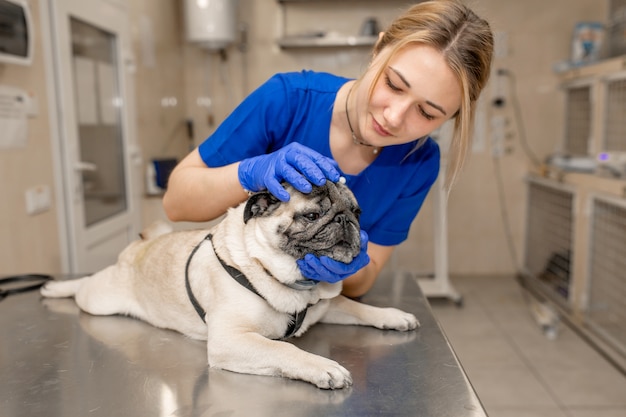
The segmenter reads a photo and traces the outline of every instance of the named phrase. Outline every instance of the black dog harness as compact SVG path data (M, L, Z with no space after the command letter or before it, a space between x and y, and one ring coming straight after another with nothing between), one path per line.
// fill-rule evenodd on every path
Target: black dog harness
M194 295L190 285L189 276L189 268L192 258L203 243L208 240L212 242L212 234L209 233L201 242L197 244L189 256L185 269L185 284L187 293L191 303L201 319L205 322L206 311L202 307ZM212 244L214 253L222 266L239 284L263 299L265 299L254 287L247 277L239 270L225 263L215 250ZM291 319L283 339L292 337L300 328L305 318L309 305L304 310L291 314Z

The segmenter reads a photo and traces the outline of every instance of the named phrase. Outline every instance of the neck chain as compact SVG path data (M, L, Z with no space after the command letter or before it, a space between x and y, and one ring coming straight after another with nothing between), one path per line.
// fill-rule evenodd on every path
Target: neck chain
M370 144L366 143L359 139L357 137L352 127L348 110L348 103L351 92L354 85L352 85L347 95L345 104L345 108L347 120L350 130L353 142L356 145L371 147L373 148L373 154L378 154L381 149Z

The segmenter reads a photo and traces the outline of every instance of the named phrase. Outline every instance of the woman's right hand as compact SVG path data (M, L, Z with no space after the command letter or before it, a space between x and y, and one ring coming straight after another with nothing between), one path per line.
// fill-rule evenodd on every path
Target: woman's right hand
M290 197L288 192L281 186L281 181L286 181L299 191L305 193L311 192L312 188L311 184L318 186L324 185L326 178L336 183L340 177L336 162L330 158L326 157L307 147L297 143L292 143L272 153L246 159L240 162L238 169L238 179L245 190L256 192L266 189L281 201L288 201Z

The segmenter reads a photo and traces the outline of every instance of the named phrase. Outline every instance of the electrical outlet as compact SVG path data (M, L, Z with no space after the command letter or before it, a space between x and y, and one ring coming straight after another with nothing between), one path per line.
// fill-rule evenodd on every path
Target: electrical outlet
M26 207L27 214L33 215L49 210L51 206L51 191L49 186L45 185L39 185L27 189L25 193Z

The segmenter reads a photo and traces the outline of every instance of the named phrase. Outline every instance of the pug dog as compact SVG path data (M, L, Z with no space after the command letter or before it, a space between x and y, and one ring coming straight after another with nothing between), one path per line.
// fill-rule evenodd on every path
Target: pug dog
M239 206L229 209L223 220L209 230L173 231L164 223L154 225L143 232L140 240L133 242L120 254L117 263L89 276L74 280L48 282L41 290L43 296L52 298L73 297L81 310L94 315L129 315L161 328L172 329L194 339L207 340L208 366L240 373L277 376L306 381L324 389L338 389L350 386L353 382L349 371L333 360L307 352L284 340L292 336L299 337L315 322L370 326L401 331L415 330L419 324L415 316L394 308L380 308L364 304L340 295L342 284L313 281L302 276L296 262L309 253L348 263L360 252L359 205L345 184L328 182L307 194L301 193L286 185L291 197L288 202L280 202L268 192L255 193Z

